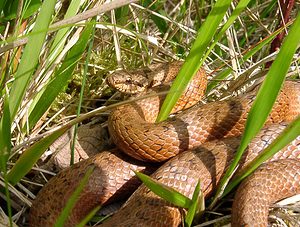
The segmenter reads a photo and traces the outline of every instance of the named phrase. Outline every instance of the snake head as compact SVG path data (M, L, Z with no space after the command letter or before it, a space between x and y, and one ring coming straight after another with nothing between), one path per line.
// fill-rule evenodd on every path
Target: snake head
M151 82L143 72L138 70L135 72L123 70L119 71L117 71L109 75L106 79L107 84L111 87L123 93L128 94L136 94L144 92L149 86Z

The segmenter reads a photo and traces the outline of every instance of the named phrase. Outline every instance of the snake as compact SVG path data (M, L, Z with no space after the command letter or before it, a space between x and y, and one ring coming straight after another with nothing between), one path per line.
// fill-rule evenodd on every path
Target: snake
M209 198L219 185L220 180L231 163L238 148L248 113L256 97L255 92L205 104L200 103L193 105L204 93L203 89L196 93L197 89L207 82L205 70L199 69L192 82L191 90L186 90L184 94L191 94L191 98L180 97L180 100L188 101L188 104L177 104L172 111L179 112L172 115L166 121L154 123L163 99L158 95L119 106L113 110L108 119L108 128L111 136L117 147L111 150L101 152L94 156L75 164L60 172L47 183L39 192L30 209L29 220L29 226L53 226L71 196L89 169L94 169L65 223L65 226L76 226L94 207L106 205L117 199L130 196L119 211L99 226L179 226L185 211L157 196L141 183L135 175L134 171L145 173L160 182L175 189L191 199L195 188L200 179L203 198ZM269 206L277 201L300 193L300 135L263 164L249 177L245 179L237 190L233 204L231 226L268 226ZM300 110L300 81L285 81L272 110L263 129L252 141L244 154L237 170L237 174L264 149L287 127L289 122L299 116ZM160 90L162 85L157 81L166 79L165 83L170 84L168 77L178 73L182 63L176 62L155 65L146 69L126 72L126 76L116 72L116 77L107 79L109 84L115 83L126 93L128 89L133 89L135 93L145 91L146 87L155 85ZM144 75L149 82L131 82L136 73ZM188 109L180 110L181 106Z

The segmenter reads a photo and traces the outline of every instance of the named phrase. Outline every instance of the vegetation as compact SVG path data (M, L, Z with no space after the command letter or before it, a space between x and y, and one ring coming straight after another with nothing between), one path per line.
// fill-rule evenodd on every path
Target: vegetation
M263 78L267 74L251 112L235 164L248 144L262 126L273 104L277 94L286 76L292 79L299 79L298 67L299 55L297 51L300 41L300 24L299 3L289 0L279 2L274 0L262 1L245 0L237 1L223 0L215 1L140 1L130 0L118 1L102 4L98 1L16 0L11 1L4 0L0 2L0 74L0 99L1 109L0 132L0 159L2 194L5 199L1 210L10 226L17 224L21 226L27 222L25 214L34 198L30 188L34 183L29 173L39 170L37 163L55 140L74 125L79 124L101 114L105 116L114 105L108 105L106 101L111 94L105 83L107 73L120 67L135 68L155 62L164 62L181 59L186 60L171 89L182 91L195 72L204 64L209 74L209 83L207 93L207 100L214 100L239 93ZM275 143L269 148L268 153L248 168L252 170L267 157L299 134L300 123L298 118ZM163 120L168 116L168 112L180 94L172 92L173 96L168 96L158 120ZM225 190L226 194L250 172L231 181ZM225 188L235 167L231 167L222 182ZM218 191L214 205L222 195L223 187ZM193 201L187 200L191 208L196 209ZM187 224L191 224L191 217L188 216ZM283 40L288 30L290 36ZM219 215L212 215L214 220Z

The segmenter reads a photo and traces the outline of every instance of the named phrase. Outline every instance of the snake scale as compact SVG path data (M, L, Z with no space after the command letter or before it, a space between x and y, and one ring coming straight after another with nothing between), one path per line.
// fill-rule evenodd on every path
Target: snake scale
M216 188L224 172L231 162L240 140L248 112L256 95L252 93L243 96L205 104L199 104L181 112L161 123L152 123L156 116L162 99L158 96L117 107L109 116L109 131L118 148L108 151L102 152L95 156L80 162L62 171L50 180L40 191L31 208L29 220L31 226L53 226L55 222L67 201L88 169L95 169L64 226L73 226L85 217L95 206L109 203L120 196L130 195L140 184L132 170L139 171L149 174L160 182L172 187L190 198L199 179L203 195L207 198ZM252 175L244 181L237 191L232 210L232 226L266 226L268 222L268 213L269 205L281 199L300 193L300 135L295 140L279 152L270 160L264 164ZM99 226L177 226L181 223L182 215L182 210L161 199L148 190L145 186L141 185L118 212ZM268 118L266 126L250 144L242 159L238 172L262 150L269 145L286 126L288 122L300 115L300 82L286 81ZM141 72L151 78L151 85L156 84L157 68L163 69L161 74L165 78L178 72L181 63L174 63L157 66L154 71L150 70ZM193 81L198 81L193 87L200 87L205 83L204 72L201 68ZM193 89L185 92L192 94L192 103L195 97L203 95L203 91L198 94ZM157 164L150 162L162 162L172 158L157 169ZM179 104L175 109L176 111L187 104ZM125 83L131 84L131 78L126 78ZM129 155L123 154L121 150Z

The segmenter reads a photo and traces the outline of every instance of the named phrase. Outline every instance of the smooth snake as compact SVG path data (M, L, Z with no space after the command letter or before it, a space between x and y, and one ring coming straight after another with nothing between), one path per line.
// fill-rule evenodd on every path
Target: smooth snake
M156 118L161 100L160 96L117 107L109 116L109 131L118 148L110 151L106 151L88 159L80 162L61 172L50 180L39 193L31 208L30 215L30 226L53 226L62 209L89 167L95 168L88 182L68 220L65 226L73 226L86 216L89 211L98 205L107 204L120 196L130 195L140 184L132 170L140 171L149 174L156 170L152 177L190 197L199 179L204 196L208 197L216 188L222 175L230 163L239 144L239 136L243 131L247 114L256 95L252 93L243 96L205 104L199 104L181 112L161 123L152 123ZM233 204L232 221L232 226L267 226L269 205L283 198L300 193L300 136L293 142L274 156L271 162L263 165L240 186ZM181 223L182 210L172 205L155 195L142 185L133 194L121 209L101 226L177 226ZM250 145L237 172L241 169L272 141L286 127L287 123L300 115L300 82L286 81L269 117L266 124L270 125L263 129ZM157 77L167 78L169 74L176 74L180 67L181 63L176 63L155 65L153 69L140 71L151 79L149 85L156 85L157 70L163 69L163 73ZM194 87L199 88L207 81L202 68L197 74L200 79L196 77ZM186 92L193 98L187 102L194 103L204 92L196 93L194 88ZM141 161L162 162L174 156L175 157L165 163L157 170L157 164ZM132 82L129 76L125 81L130 87ZM124 151L135 159L123 154L120 150ZM175 110L181 108L179 103Z

